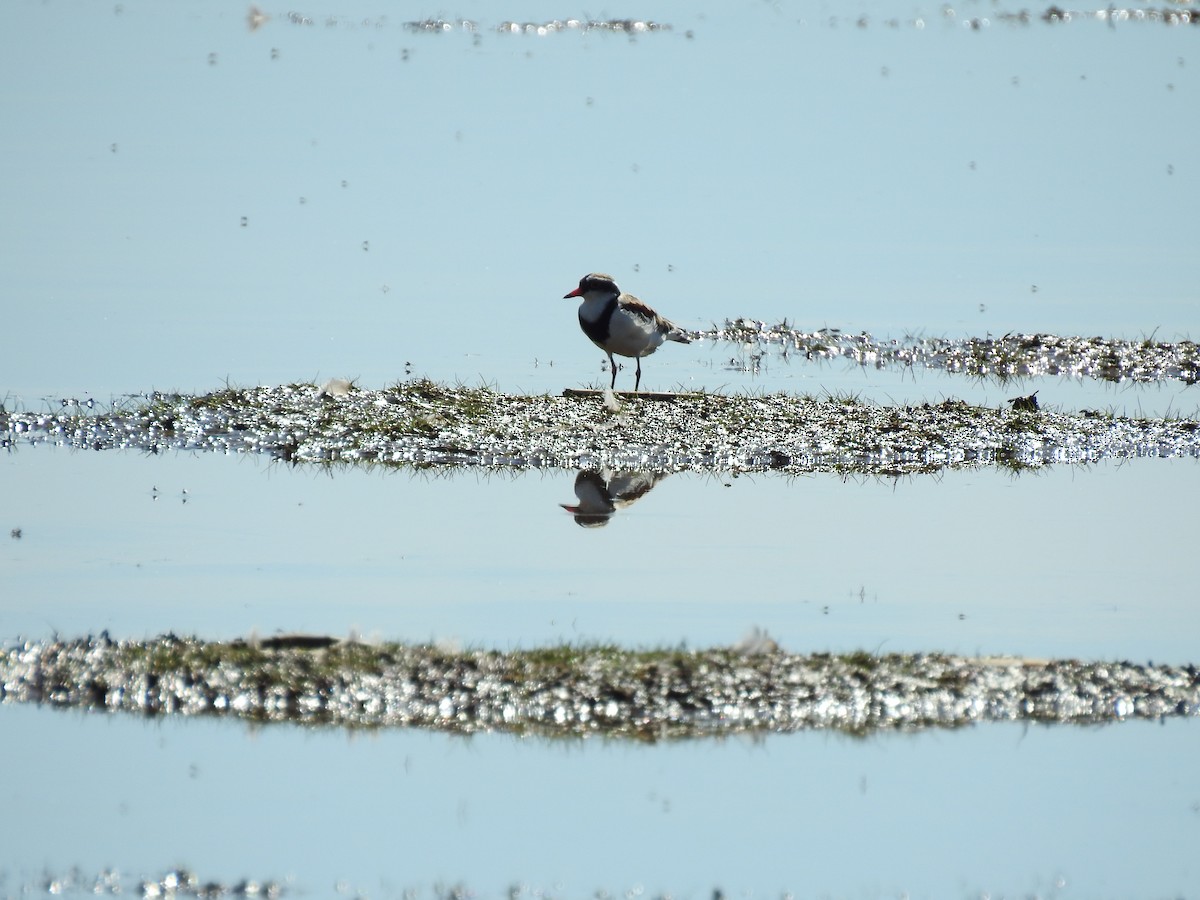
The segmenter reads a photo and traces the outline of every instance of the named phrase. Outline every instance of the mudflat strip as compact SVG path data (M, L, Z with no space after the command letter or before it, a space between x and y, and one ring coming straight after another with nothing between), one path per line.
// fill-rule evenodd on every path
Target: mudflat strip
M911 336L900 339L879 339L867 332L849 333L832 327L805 333L786 322L772 323L739 317L704 331L689 332L690 338L729 342L754 352L769 352L811 360L843 360L863 367L942 370L975 378L1004 379L1050 376L1100 380L1112 383L1152 383L1177 380L1189 385L1200 382L1200 347L1193 341L1160 342L1151 335L1136 341L1099 337L1065 336L1043 333L1012 333L996 337L947 338Z
M934 404L881 406L844 398L686 393L651 400L632 397L521 395L414 379L380 390L359 389L344 381L333 387L307 384L225 389L202 395L152 393L99 410L65 406L53 412L0 411L0 439L7 448L39 442L92 450L126 448L155 453L171 450L257 453L293 463L375 463L408 467L465 466L504 469L542 468L722 472L776 471L793 474L821 472L889 476L935 472L949 468L993 466L1015 469L1147 457L1200 457L1200 422L1190 419L1136 419L1096 411L1064 412L1044 408L990 409L951 399Z
M560 646L504 652L297 636L258 641L209 642L170 635L147 641L116 641L101 637L15 643L0 650L0 700L148 715L227 716L252 721L355 727L418 727L465 733L497 731L567 737L595 735L642 740L703 737L738 733L833 729L850 733L960 726L990 721L1087 724L1200 715L1200 671L1197 667L1069 660L975 659L939 654L790 654L761 634L734 647L629 651L610 646Z

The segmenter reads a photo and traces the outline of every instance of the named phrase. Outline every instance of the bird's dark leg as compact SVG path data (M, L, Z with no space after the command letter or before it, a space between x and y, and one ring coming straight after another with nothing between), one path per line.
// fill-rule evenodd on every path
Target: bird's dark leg
M641 372L640 357L638 357L637 360L636 376L635 385L635 393L639 391Z
M608 352L608 356L610 361L610 366L612 373L612 378L610 388L611 389L615 390L615 383L617 372L617 365L612 354Z

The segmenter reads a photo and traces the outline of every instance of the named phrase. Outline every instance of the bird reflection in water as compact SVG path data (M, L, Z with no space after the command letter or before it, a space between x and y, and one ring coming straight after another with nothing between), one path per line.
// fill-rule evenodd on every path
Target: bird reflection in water
M598 527L606 525L615 512L626 508L644 496L663 479L667 477L667 473L634 472L616 472L606 469L600 471L592 470L581 470L577 475L574 488L578 504L559 504L574 516L576 523L582 527Z

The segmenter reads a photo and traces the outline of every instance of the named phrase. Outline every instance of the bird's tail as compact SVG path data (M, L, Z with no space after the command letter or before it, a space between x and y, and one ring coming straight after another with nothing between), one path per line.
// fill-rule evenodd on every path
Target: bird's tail
M674 323L668 321L669 330L666 335L666 339L676 342L687 344L693 341L682 328Z

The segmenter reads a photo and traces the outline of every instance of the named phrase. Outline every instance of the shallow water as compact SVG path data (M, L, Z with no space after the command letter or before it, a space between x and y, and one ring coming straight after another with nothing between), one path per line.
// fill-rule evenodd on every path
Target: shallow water
M52 9L27 1L11 9L0 73L19 89L0 99L11 137L0 160L23 177L6 183L0 280L8 290L5 389L28 399L162 389L205 391L227 377L240 384L355 375L377 387L412 372L443 381L482 379L505 390L555 390L596 379L603 356L581 337L566 293L584 272L599 269L688 328L743 316L894 337L1044 331L1173 341L1200 333L1196 281L1171 249L1191 231L1198 197L1195 28L1146 23L1003 24L995 4L967 3L953 15L874 2L844 16L810 3L648 7L642 14L673 26L655 34L499 35L501 20L544 21L563 12L532 1L498 10L475 0L459 7L480 32L413 33L396 14L367 3L294 18L277 11L257 32L246 29L245 11L186 4L169 12L136 1L103 8L69 0ZM673 345L647 363L652 387L692 378L664 368L689 352ZM995 24L973 31L962 22L982 16Z
M169 631L215 638L294 631L447 640L485 647L531 646L559 640L703 646L732 643L759 625L792 652L860 649L1191 661L1198 622L1189 552L1192 511L1183 499L1200 491L1200 467L1192 460L1146 460L1013 474L986 470L895 480L671 475L601 528L580 528L560 504L576 503L573 471L488 475L345 469L326 472L216 454L156 456L26 446L0 458L6 490L5 527L22 533L0 543L5 585L0 609L8 636L109 632L137 636Z
M541 393L608 381L563 294L597 268L690 329L744 316L900 338L1037 332L1176 341L1200 334L1200 292L1183 254L1199 202L1196 27L1076 16L1070 24L1015 24L992 2L917 9L867 1L851 11L793 2L630 10L672 27L651 33L499 34L497 25L575 14L532 1L501 9L473 0L439 13L478 21L479 30L413 31L396 12L365 4L270 15L251 32L244 7L15 3L0 30L0 167L0 290L4 294L0 400L8 410L153 391L350 377L375 388L411 375ZM211 638L304 631L504 647L559 641L727 645L758 625L790 650L919 650L1195 662L1194 505L1200 469L1192 460L1147 460L1011 475L983 469L895 481L672 475L601 528L580 528L558 504L575 502L573 471L496 476L289 468L248 457L95 453L28 446L0 456L0 635L196 633ZM609 894L915 896L1189 896L1197 883L1195 721L1089 729L993 727L857 741L821 734L650 747L387 732L372 735L74 714L3 705L0 719L0 896L44 890L44 875L114 866L136 879L186 864L205 879L282 878L294 893L384 896L445 893L459 882L485 897L525 884L525 896ZM1197 417L1196 389L1037 379L1001 385L945 375L754 359L755 348L709 343L665 348L644 364L646 387L846 394L897 405L955 398L993 407L1036 390L1043 407Z
M1193 852L1200 788L1194 760L1198 722L1132 723L1097 729L994 726L933 734L856 740L822 733L651 747L590 741L545 742L490 735L465 740L421 732L344 733L68 714L0 706L0 727L24 738L0 743L0 771L21 776L6 779L4 839L8 888L77 863L85 873L118 864L128 873L151 875L164 866L185 864L203 879L278 879L291 895L446 896L433 886L461 884L480 897L504 897L514 885L535 896L674 896L704 899L720 888L730 897L822 896L1189 896L1199 874ZM79 745L88 746L86 770L66 780L59 773L80 768Z

